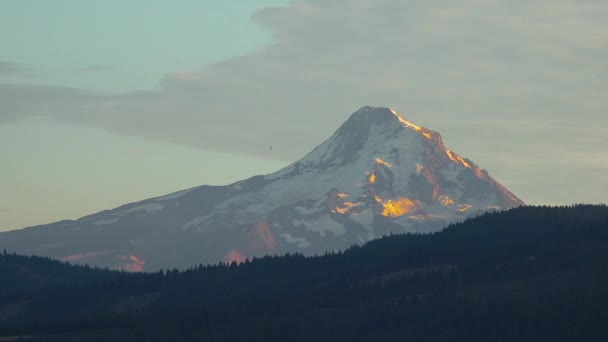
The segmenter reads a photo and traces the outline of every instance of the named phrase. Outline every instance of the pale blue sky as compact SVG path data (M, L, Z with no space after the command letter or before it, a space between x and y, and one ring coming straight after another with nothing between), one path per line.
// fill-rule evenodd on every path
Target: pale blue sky
M390 106L415 123L441 132L448 147L480 165L527 203L557 204L606 202L608 187L608 103L608 2L593 0L461 0L411 0L185 1L0 0L0 210L0 230L76 217L132 201L200 184L221 184L258 173L267 173L304 155L330 135L354 111L365 105ZM145 151L136 157L124 151Z
M271 34L249 19L259 9L284 2L279 0L234 1L125 1L111 0L97 1L65 0L42 1L32 0L0 0L0 62L14 63L17 72L0 75L0 83L59 85L99 92L118 92L158 88L162 77L169 72L192 70L264 47L272 42ZM109 133L103 129L56 123L43 117L0 126L0 231L69 218L73 219L100 210L202 184L225 184L258 174L272 172L286 163L275 160L224 153Z
M96 128L86 128L69 125L60 125L40 120L14 125L0 125L0 152L3 167L0 172L2 189L0 219L5 228L17 228L32 224L77 217L107 208L112 208L122 204L156 196L203 184L215 185L224 184L249 177L254 174L269 173L285 164L274 160L262 160L258 158L205 151L167 143L148 141L141 138L117 136ZM19 144L18 150L14 142Z
M0 0L0 60L21 64L28 69L29 77L17 74L2 81L70 86L89 90L119 92L128 90L158 87L160 79L168 72L198 69L207 64L219 62L233 56L244 54L271 42L270 32L253 23L250 18L256 11L269 6L282 4L287 0L260 0L250 1L228 0L219 1L209 0L152 1L148 0L54 0L50 1L28 0Z

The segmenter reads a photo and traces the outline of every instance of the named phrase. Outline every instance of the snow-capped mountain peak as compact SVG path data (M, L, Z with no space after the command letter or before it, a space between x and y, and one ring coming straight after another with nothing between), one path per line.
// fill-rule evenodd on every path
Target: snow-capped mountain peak
M347 247L390 233L435 231L453 222L484 211L510 208L522 205L521 201L474 163L445 148L440 134L407 121L394 110L380 107L364 107L357 111L328 139L303 158L277 172L264 176L258 176L226 186L216 187L203 186L93 214L75 221L66 221L19 231L0 234L0 247L30 253L47 255L90 264L135 270L177 266L186 267L200 262L241 261L248 257L287 252L314 254Z

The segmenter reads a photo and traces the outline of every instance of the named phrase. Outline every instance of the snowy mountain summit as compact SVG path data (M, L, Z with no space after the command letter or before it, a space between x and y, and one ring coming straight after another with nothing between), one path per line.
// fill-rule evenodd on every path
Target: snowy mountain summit
M0 249L55 257L65 260L135 271L177 267L187 267L200 263L242 261L248 257L295 252L310 255L349 247L389 233L436 231L455 221L490 210L502 210L524 205L520 200L471 161L445 148L440 133L410 123L389 108L365 107L354 113L331 137L300 160L272 174L254 177L226 186L202 186L164 196L126 205L71 221L65 221L0 234Z

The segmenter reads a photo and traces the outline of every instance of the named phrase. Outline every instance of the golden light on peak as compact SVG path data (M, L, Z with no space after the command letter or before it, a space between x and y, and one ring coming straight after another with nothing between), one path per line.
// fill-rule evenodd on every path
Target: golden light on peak
M461 157L449 150L446 150L446 152L449 158L455 163L463 166L467 168L472 169L472 168L468 162Z
M339 214L343 215L348 213L352 208L357 207L364 204L363 202L352 202L343 200L349 196L349 194L336 191L332 191L334 192L329 193L326 203L327 208L334 214Z
M390 111L395 115L402 124L410 128L424 136L424 137L428 139L432 139L431 133L427 130L419 126L415 125L404 119L395 111L391 109Z
M449 197L444 195L439 197L440 204L445 207L449 206L454 205L454 201Z
M343 215L345 214L351 209L355 207L357 207L364 204L365 203L359 202L354 202L344 201L341 205L336 207L330 210L334 213Z
M377 158L376 159L376 163L380 164L389 168L393 167L391 166L393 165L389 163L382 160L383 159Z
M463 204L465 205L461 205L458 210L460 212L465 212L469 210L471 207L472 209L472 205L468 204Z
M374 184L376 180L376 176L375 173L371 172L368 178L368 182L371 184Z
M375 198L376 202L382 205L382 211L380 214L387 217L394 218L398 217L415 212L421 207L421 203L419 201L404 197L399 197L395 199L391 199L384 201L378 196L376 194Z

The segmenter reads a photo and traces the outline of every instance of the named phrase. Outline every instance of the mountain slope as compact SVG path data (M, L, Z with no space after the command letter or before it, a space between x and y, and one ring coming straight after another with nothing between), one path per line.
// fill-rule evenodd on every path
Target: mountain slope
M186 267L199 262L242 261L248 257L290 252L299 252L309 255L345 248L391 233L436 231L455 221L490 210L508 209L522 205L521 201L474 163L445 148L439 133L413 125L388 108L364 107L355 113L327 140L302 159L277 172L264 176L258 176L226 186L203 186L101 212L73 221L66 221L0 234L0 246L19 252L51 256L65 260L136 271L157 269L163 267Z

